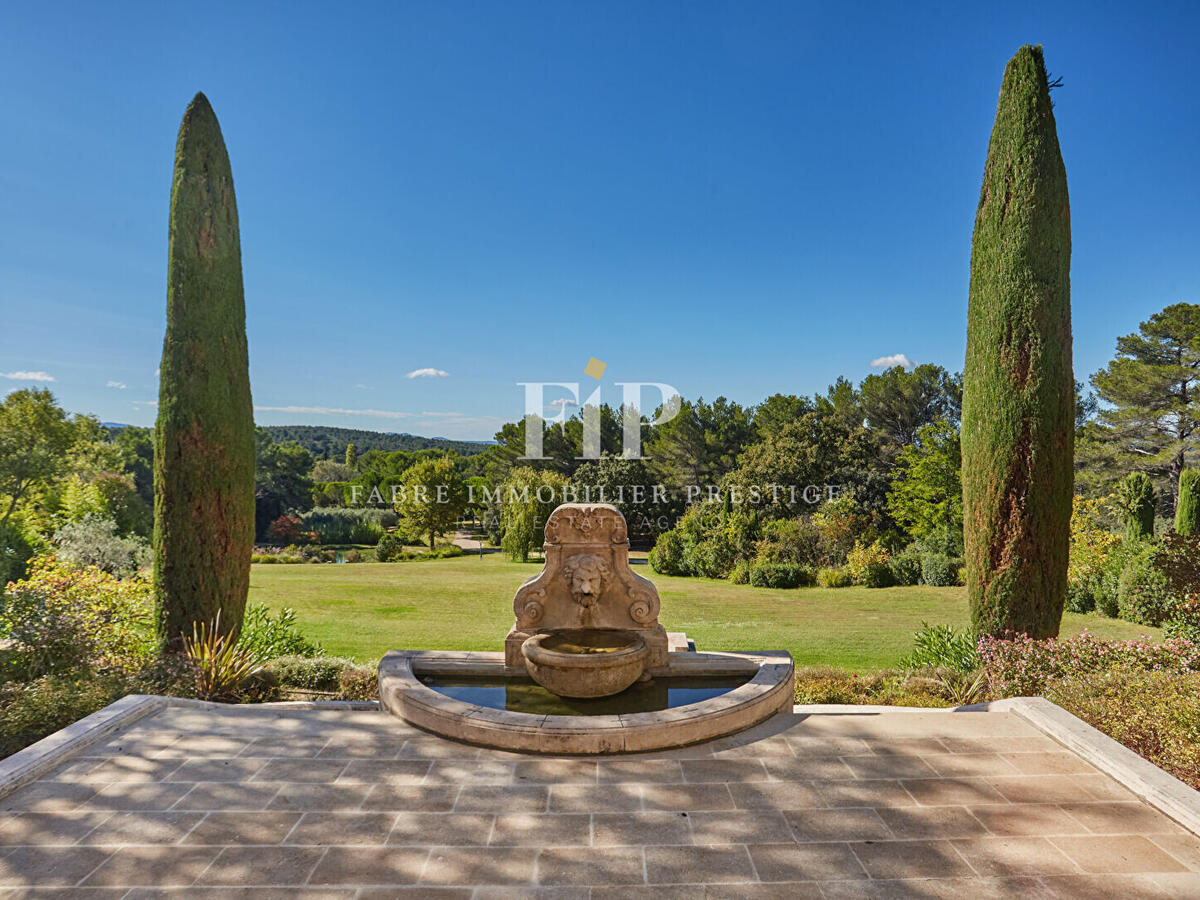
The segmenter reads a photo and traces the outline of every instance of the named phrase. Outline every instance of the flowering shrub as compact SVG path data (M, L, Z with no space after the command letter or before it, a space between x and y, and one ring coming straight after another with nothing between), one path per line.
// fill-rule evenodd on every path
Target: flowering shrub
M299 518L287 515L282 515L270 523L267 532L267 538L274 543L282 545L301 543L302 528L303 524Z
M0 614L0 636L12 640L8 663L13 675L29 680L47 674L81 670L103 671L116 670L131 671L146 665L154 656L152 585L146 575L138 574L122 579L94 567L73 567L51 555L32 560L28 577L9 586Z
M867 587L888 587L892 582L888 552L878 541L868 546L857 544L847 555L846 568L855 582Z
M1075 612L1088 612L1096 607L1098 594L1103 591L1106 569L1110 556L1122 546L1121 538L1109 531L1104 524L1104 518L1112 515L1111 498L1086 499L1077 495L1073 499L1073 506L1070 524L1070 543L1068 573L1068 609Z
M1190 641L1176 638L1157 643L1136 640L1104 641L1084 632L1074 638L1036 641L1023 635L1012 639L1002 639L986 636L979 641L979 654L985 668L991 693L997 697L1032 696L1044 693L1048 684L1075 676L1111 670L1120 667L1133 670L1182 674L1200 671L1200 646Z

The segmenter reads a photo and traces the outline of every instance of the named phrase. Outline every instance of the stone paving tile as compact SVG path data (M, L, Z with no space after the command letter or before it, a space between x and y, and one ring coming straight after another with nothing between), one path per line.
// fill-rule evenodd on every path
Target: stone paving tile
M979 875L990 877L1033 875L1056 875L1079 874L1079 869L1067 856L1047 839L1040 837L988 837L953 842L955 848Z
M874 808L850 808L829 809L819 808L785 810L783 814L791 830L791 837L798 842L887 840L895 837Z
M430 851L420 879L422 884L480 885L528 884L533 880L535 857L527 848L493 847L437 847Z
M276 783L248 783L232 781L217 781L215 782L183 783L162 786L178 789L183 788L184 792L170 808L174 810L192 810L253 811L265 809L281 787ZM103 795L104 791L88 802L89 806L96 805ZM114 808L127 808L123 806Z
M0 848L18 845L39 845L46 846L74 844L111 816L109 812L76 809L57 813L24 813L0 814Z
M587 812L635 811L643 809L643 791L651 786L631 785L553 785L549 786L549 812ZM661 785L653 785L657 790Z
M599 813L592 816L592 843L596 846L639 846L659 844L680 845L693 843L692 830L689 820L699 814L660 811L633 813Z
M345 766L337 780L344 782L360 782L405 785L422 783L430 769L432 762L423 760L383 761L378 760L350 760Z
M0 799L0 812L25 811L53 812L74 809L95 795L96 788L90 785L64 782L38 781Z
M395 821L387 837L387 845L394 846L486 845L491 834L495 818L491 815L442 812L401 812L396 815Z
M270 759L249 779L252 782L328 783L336 781L350 763L343 760L309 759Z
M188 845L198 845L278 844L284 839L300 820L302 814L289 812L221 812L208 813L191 831L183 841Z
M108 859L113 851L101 848L74 848L67 853L60 847L46 846L15 847L0 858L0 887L70 886L77 883Z
M644 849L647 880L652 884L745 882L758 880L746 846L738 845L723 846L649 846Z
M397 817L396 813L370 812L305 812L283 841L290 845L383 845Z
M204 817L205 813L185 812L160 812L139 811L115 813L79 840L81 844L96 845L146 844L174 844L182 840Z
M899 808L916 806L916 801L903 787L899 781L876 780L852 781L817 782L812 785L823 804L833 807L849 806L853 807L872 806L883 808Z
M792 840L791 828L781 811L763 809L751 811L696 812L689 815L694 842L700 845L769 843Z
M183 847L166 845L162 846L133 846L118 848L82 882L87 886L116 886L123 885L133 887L190 886L208 867L222 850L218 847Z
M944 838L981 836L987 834L984 826L964 807L947 807L877 809L879 815L897 839Z
M191 783L118 782L104 785L83 804L85 808L111 810L166 810L175 807L180 799L194 789Z
M816 843L806 844L784 843L749 845L748 850L760 880L770 882L783 882L805 880L817 880L821 881L866 878L866 874L847 843Z
M169 782L243 781L249 779L266 764L267 760L259 758L219 758L207 759L190 757L183 760L181 764L176 760L177 768L164 779Z
M1053 804L997 804L993 805L967 807L973 816L980 821L990 833L1000 836L1025 836L1085 834L1086 830L1079 821L1060 806Z
M945 752L937 754L927 754L921 758L941 777L968 777L998 775L1013 775L1020 774L1020 770L1005 757L993 752L979 753L962 753Z
M566 759L546 759L542 760L523 760L514 762L513 783L518 784L526 783L541 784L595 784L598 780L598 765L595 761Z
M713 783L715 784L649 784L641 786L642 808L647 811L692 811L730 809L734 807L738 789L755 787L755 785Z
M514 769L517 763L497 760L438 760L430 764L424 783L483 784L493 784L504 785L512 783Z
M790 760L779 758L764 760L766 769L772 781L821 781L851 779L857 776L840 757L798 757Z
M685 781L689 783L706 783L719 782L723 783L760 782L768 780L768 773L761 760L755 759L723 759L721 760L684 760L680 763Z
M937 772L920 757L908 756L874 755L870 756L855 756L841 757L842 761L850 770L855 777L866 779L918 779L937 776Z
M1187 867L1174 856L1166 852L1146 838L1136 835L1123 835L1117 842L1103 836L1052 837L1047 839L1075 862L1084 873L1147 873L1156 872L1167 873L1188 871Z
M1109 802L1101 801L1090 803L1071 803L1061 804L1061 808L1085 827L1088 832L1104 834L1174 834L1183 832L1182 828L1165 815L1139 802Z
M536 869L537 882L544 885L589 885L644 884L644 867L643 849L626 847L596 848L556 848L543 849L537 856Z
M371 786L360 808L367 810L377 810L446 812L452 809L461 789L456 785L440 785L434 786L412 785L376 784Z
M964 778L943 777L939 778L903 779L901 784L920 806L934 806L1005 803L1006 799L995 787L982 778Z
M225 847L209 867L197 878L196 885L259 886L304 885L326 851L321 847Z
M467 785L461 788L454 808L455 812L547 812L549 790L548 786L523 785L519 786Z
M746 782L727 785L734 804L739 809L773 809L824 805L814 785L807 782Z
M591 844L591 816L584 814L515 813L496 816L487 844L494 846L526 846L530 847L586 845Z
M388 847L331 847L324 854L309 879L310 885L395 885L416 884L431 852L426 848Z
M956 876L969 876L975 873L950 841L915 841L891 841L872 843L852 843L847 845L854 853L869 876L878 879L927 878L944 878Z
M598 764L598 779L600 783L679 783L683 781L682 761L654 759L639 760L604 760Z
M319 784L302 784L285 783L277 785L278 789L265 806L270 810L335 811L355 810L361 807L371 789L372 785L349 783Z
M821 886L825 900L916 900L962 900L965 896L973 900L1043 900L1050 896L1042 878L1034 877L996 878L969 877L952 877L933 879L892 879L846 882L823 882Z
M1196 840L1195 836L1181 830L1178 834L1154 835L1150 837L1151 841L1194 871L1200 873L1200 841Z

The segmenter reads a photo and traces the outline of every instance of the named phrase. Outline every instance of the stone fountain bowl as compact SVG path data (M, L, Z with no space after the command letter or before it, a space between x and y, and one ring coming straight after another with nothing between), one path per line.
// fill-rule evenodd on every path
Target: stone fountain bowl
M527 671L534 680L554 694L575 698L594 698L617 694L629 687L641 677L649 650L643 638L638 633L615 629L595 629L591 630L565 630L535 634L523 642L522 649Z

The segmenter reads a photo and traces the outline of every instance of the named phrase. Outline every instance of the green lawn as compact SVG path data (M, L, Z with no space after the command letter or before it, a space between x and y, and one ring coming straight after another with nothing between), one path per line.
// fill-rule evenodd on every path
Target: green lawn
M367 661L378 659L387 649L438 649L499 650L513 619L511 601L517 585L540 570L540 563L518 564L497 555L396 563L253 565L249 601L295 608L302 632L321 643L329 653ZM925 621L963 625L967 619L964 589L919 587L771 590L711 580L667 577L655 574L644 564L634 570L656 582L662 601L660 619L669 631L685 631L701 650L785 649L802 665L828 665L860 671L894 666L910 649L912 633ZM1086 629L1101 637L1122 638L1148 634L1158 639L1160 630L1097 616L1066 614L1062 628L1065 635Z

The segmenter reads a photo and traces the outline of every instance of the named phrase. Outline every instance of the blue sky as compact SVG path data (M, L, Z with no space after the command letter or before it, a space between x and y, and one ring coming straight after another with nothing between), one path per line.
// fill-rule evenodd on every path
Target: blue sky
M971 228L1003 65L1021 43L1043 43L1050 72L1065 79L1054 100L1071 192L1076 375L1085 378L1111 358L1115 338L1172 301L1200 302L1200 167L1200 64L1194 47L1200 16L1194 4L1012 3L1000 4L608 3L279 3L223 4L8 4L0 15L0 89L5 126L0 159L0 375L0 392L37 383L18 376L42 373L65 406L113 421L152 424L164 320L169 189L177 124L193 93L203 89L219 115L231 157L240 209L253 391L260 424L314 423L480 439L523 412L522 381L591 381L582 370L591 355L606 362L605 398L617 401L620 381L666 381L685 395L755 402L774 392L814 393L842 374L859 381L875 359L895 354L960 370L963 359ZM447 374L406 378L420 368Z

